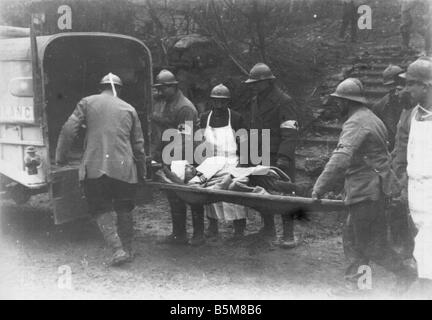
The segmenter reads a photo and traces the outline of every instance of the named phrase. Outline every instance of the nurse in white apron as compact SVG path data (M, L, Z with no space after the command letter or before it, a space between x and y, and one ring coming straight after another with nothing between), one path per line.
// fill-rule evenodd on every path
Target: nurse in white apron
M213 88L210 96L212 99L212 111L203 114L201 124L205 123L205 129L204 134L206 142L214 151L213 156L225 157L228 161L228 165L237 166L239 161L237 154L237 144L232 125L232 120L235 116L237 124L241 123L241 115L229 109L230 93L228 88L221 84ZM234 239L240 238L244 235L244 231L246 224L246 217L247 209L243 206L235 204L222 202L204 206L205 212L211 223L209 229L213 235L217 234L217 220L228 221L233 221L234 227Z
M413 110L407 150L407 165L408 181L408 196L410 212L418 230L415 240L414 256L417 262L419 278L432 279L432 112L418 106Z

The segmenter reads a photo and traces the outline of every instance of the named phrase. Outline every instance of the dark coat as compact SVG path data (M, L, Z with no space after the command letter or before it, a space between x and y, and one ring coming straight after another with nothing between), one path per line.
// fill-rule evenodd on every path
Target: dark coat
M394 149L392 153L392 164L393 168L399 179L403 181L406 179L407 157L407 148L408 142L413 109L403 110L397 128L397 133L395 139L395 145Z
M270 87L267 91L253 98L247 108L242 110L242 114L248 129L258 129L258 137L261 138L261 129L270 129L270 151L272 160L281 157L285 157L292 161L295 161L295 150L298 139L298 122L297 107L293 99L287 94L274 85ZM262 150L260 145L258 150ZM261 139L259 141L261 145Z
M396 194L400 191L397 180L391 168L391 158L386 146L387 136L387 131L384 124L372 111L365 107L360 107L352 112L349 116L348 120L344 123L337 147L322 173L315 184L314 189L319 195L329 191L334 187L334 183L341 177L345 177L344 191L345 189L345 204L352 204L364 201L378 201L383 193L387 195Z
M388 146L390 151L392 151L394 147L397 128L398 123L404 106L400 102L400 100L393 89L393 91L391 91L375 104L372 107L372 109L377 116L383 121L386 126L388 133L389 144Z
M185 97L179 88L176 94L171 101L168 102L163 100L159 101L158 105L160 109L158 113L157 122L154 117L154 123L158 126L158 132L162 135L165 129L174 129L191 134L193 139L193 133L199 128L198 117L198 113L195 107L191 101ZM154 153L152 156L155 160L161 161L164 154L163 151L166 146L171 143L168 141L162 141L162 136L159 141L159 145L153 149ZM176 147L181 148L182 152L181 159L186 159L185 135L182 135L182 140L181 144ZM185 127L189 122L193 127ZM192 155L192 159L187 158L192 162L193 154Z
M174 97L171 102L162 101L161 111L161 115L164 119L163 124L164 129L181 129L184 125L186 121L192 121L194 126L198 126L198 114L197 110L194 105L189 99L185 97L181 90L179 89Z
M56 152L56 162L65 164L67 155L81 125L86 125L85 145L79 173L79 180L99 178L103 175L129 183L138 183L138 168L140 176L145 174L145 163L144 140L141 125L136 110L130 105L119 98L106 93L102 93L84 98L80 101L72 114L64 125L61 131Z

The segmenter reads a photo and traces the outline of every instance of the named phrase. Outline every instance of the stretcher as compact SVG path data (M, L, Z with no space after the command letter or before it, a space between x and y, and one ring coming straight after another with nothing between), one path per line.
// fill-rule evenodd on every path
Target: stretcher
M323 199L318 202L311 199L297 196L286 196L261 194L223 190L208 189L177 184L172 184L149 181L145 184L150 187L165 191L170 191L175 193L182 200L189 204L208 204L220 201L237 204L252 208L262 213L277 214L288 214L297 210L326 212L333 211L340 211L345 210L345 205L343 201L339 200L331 200Z

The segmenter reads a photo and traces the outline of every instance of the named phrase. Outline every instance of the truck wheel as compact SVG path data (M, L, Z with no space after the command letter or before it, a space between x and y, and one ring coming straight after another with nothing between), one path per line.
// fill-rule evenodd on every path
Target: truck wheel
M29 189L21 185L17 185L15 186L9 190L10 197L12 198L17 205L21 205L26 203L30 198L31 197L31 193Z

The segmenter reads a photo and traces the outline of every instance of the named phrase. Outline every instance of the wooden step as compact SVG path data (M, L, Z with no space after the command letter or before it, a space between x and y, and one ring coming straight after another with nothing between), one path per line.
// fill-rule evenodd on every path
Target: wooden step
M384 71L388 66L390 64L386 63L382 63L376 62L378 63L373 62L371 63L368 64L368 65L371 70L380 70Z
M299 139L299 143L305 145L321 145L331 147L336 147L336 146L338 142L338 137L308 137L306 138L301 138Z
M313 126L315 132L326 133L337 135L340 134L342 127L342 125L340 124L332 124L322 123L318 122L320 123L314 123Z
M382 71L374 70L366 69L368 70L357 70L353 71L350 75L352 77L357 77L359 78L363 76L372 77L378 77L382 78Z
M390 50L394 51L401 50L401 46L399 45L381 45L379 46L375 46L373 49L374 53L375 51L386 50Z
M400 64L404 64L405 59L404 58L399 56L385 55L380 56L374 55L370 56L364 57L359 57L354 60L355 63L380 63L384 63L388 65L390 64L394 64L398 65Z
M373 88L366 88L364 91L366 97L372 97L376 98L379 97L383 97L386 93L387 95L388 90L377 89Z
M380 77L375 77L371 78L365 77L361 77L360 80L362 81L363 85L368 86L381 86L385 87L383 84L383 79Z

